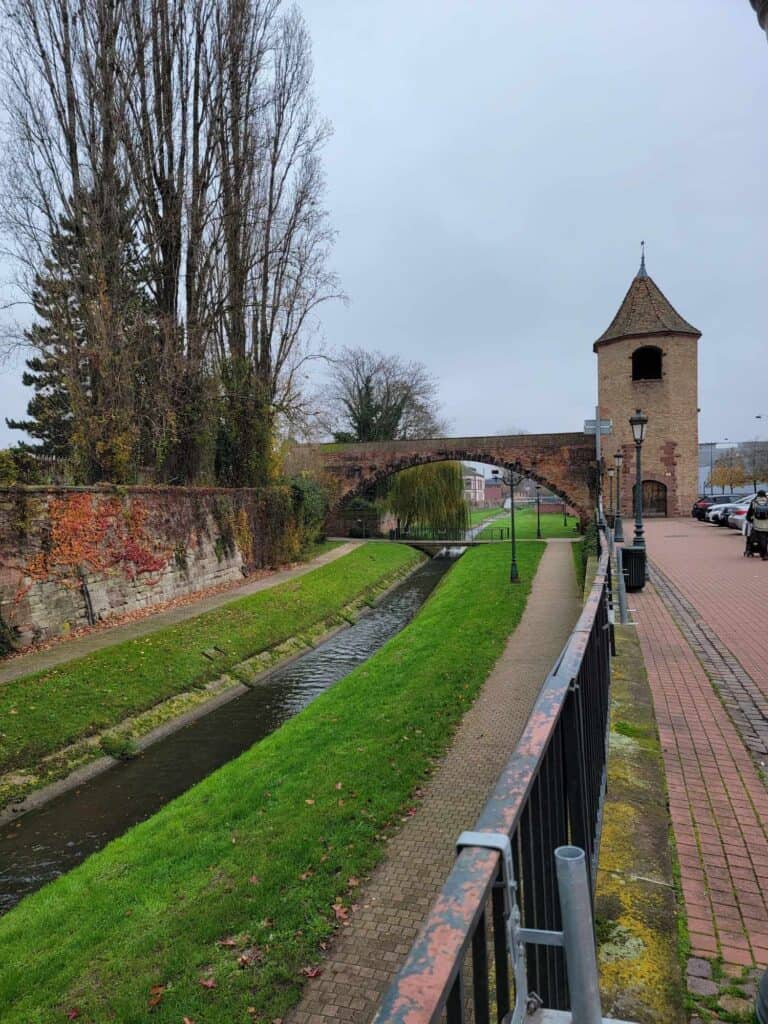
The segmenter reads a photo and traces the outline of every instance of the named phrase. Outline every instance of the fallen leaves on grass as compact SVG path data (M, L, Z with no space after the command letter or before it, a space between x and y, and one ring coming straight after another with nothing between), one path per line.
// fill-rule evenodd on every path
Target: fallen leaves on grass
M315 801L315 800L311 798L307 798L304 802L308 805L314 805Z
M199 983L202 987L209 990L214 989L218 986L214 978L200 978Z
M263 961L264 955L262 950L258 946L254 945L245 949L238 959L238 966L242 969L254 966Z
M347 881L347 885L350 887L357 887L361 884L358 878L352 875Z
M80 1015L80 1010L77 1008L72 1008L67 1012L66 1017L69 1020L76 1020Z
M348 910L340 903L334 903L332 907L337 921L346 922L348 918L349 914Z
M322 973L322 969L318 966L312 966L306 965L301 968L300 973L309 978L314 978L319 977Z
M237 948L237 941L232 937L226 937L216 941L216 945L223 948Z
M151 1010L156 1008L161 1003L166 990L166 985L154 985L150 987L150 996L148 1000L148 1006Z

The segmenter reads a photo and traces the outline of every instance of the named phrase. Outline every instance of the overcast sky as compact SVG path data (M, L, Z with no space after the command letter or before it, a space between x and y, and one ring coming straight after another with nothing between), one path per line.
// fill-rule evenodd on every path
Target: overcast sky
M422 360L439 380L444 412L456 434L579 429L596 402L596 359L590 346L613 317L638 266L640 239L646 239L648 271L678 311L703 332L700 351L701 441L755 437L762 412L768 437L768 285L766 180L768 168L768 45L746 0L589 0L564 5L525 0L307 0L302 5L314 40L317 100L336 130L327 152L328 204L338 236L333 262L351 302L324 308L323 329L329 345L362 345ZM4 415L18 415L27 403L17 366L0 375ZM2 424L0 445L14 439Z

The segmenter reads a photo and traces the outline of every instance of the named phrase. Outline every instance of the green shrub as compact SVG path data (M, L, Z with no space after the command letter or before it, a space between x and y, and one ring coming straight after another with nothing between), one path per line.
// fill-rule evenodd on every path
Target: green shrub
M105 754L119 760L131 760L137 757L140 752L135 742L130 736L117 734L105 734L101 739L100 746Z
M15 632L5 621L0 614L0 658L7 657L15 648Z
M0 450L0 486L5 487L11 486L17 482L18 476L17 465L12 453L8 449Z
M588 561L590 557L598 554L598 530L595 521L591 519L588 522L584 531L584 535L581 549L582 561L582 583L586 576L586 569Z

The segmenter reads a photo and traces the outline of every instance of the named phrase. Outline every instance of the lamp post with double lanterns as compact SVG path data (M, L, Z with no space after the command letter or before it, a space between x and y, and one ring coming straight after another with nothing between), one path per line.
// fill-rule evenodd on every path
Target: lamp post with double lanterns
M516 551L515 517L514 494L514 475L512 465L507 466L509 474L510 498L510 528L511 550L510 579L510 583L519 583L519 574L517 562ZM500 473L498 469L494 469L491 474L495 477L499 477Z
M641 450L645 437L648 417L639 408L629 420L631 426L636 452L635 514L635 522L633 547L644 549L645 545L644 532L642 516L643 497L641 459Z
M621 515L621 473L623 462L623 452L620 450L614 454L614 460L616 472L616 496L614 526L614 541L617 543L623 543L624 539L623 532L623 527Z

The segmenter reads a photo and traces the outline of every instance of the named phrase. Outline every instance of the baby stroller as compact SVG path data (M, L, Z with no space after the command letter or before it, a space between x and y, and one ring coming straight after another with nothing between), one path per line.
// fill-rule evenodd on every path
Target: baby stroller
M744 532L746 540L744 554L745 557L753 557L759 554L759 548L756 537L754 537L752 522L745 522L744 527Z

